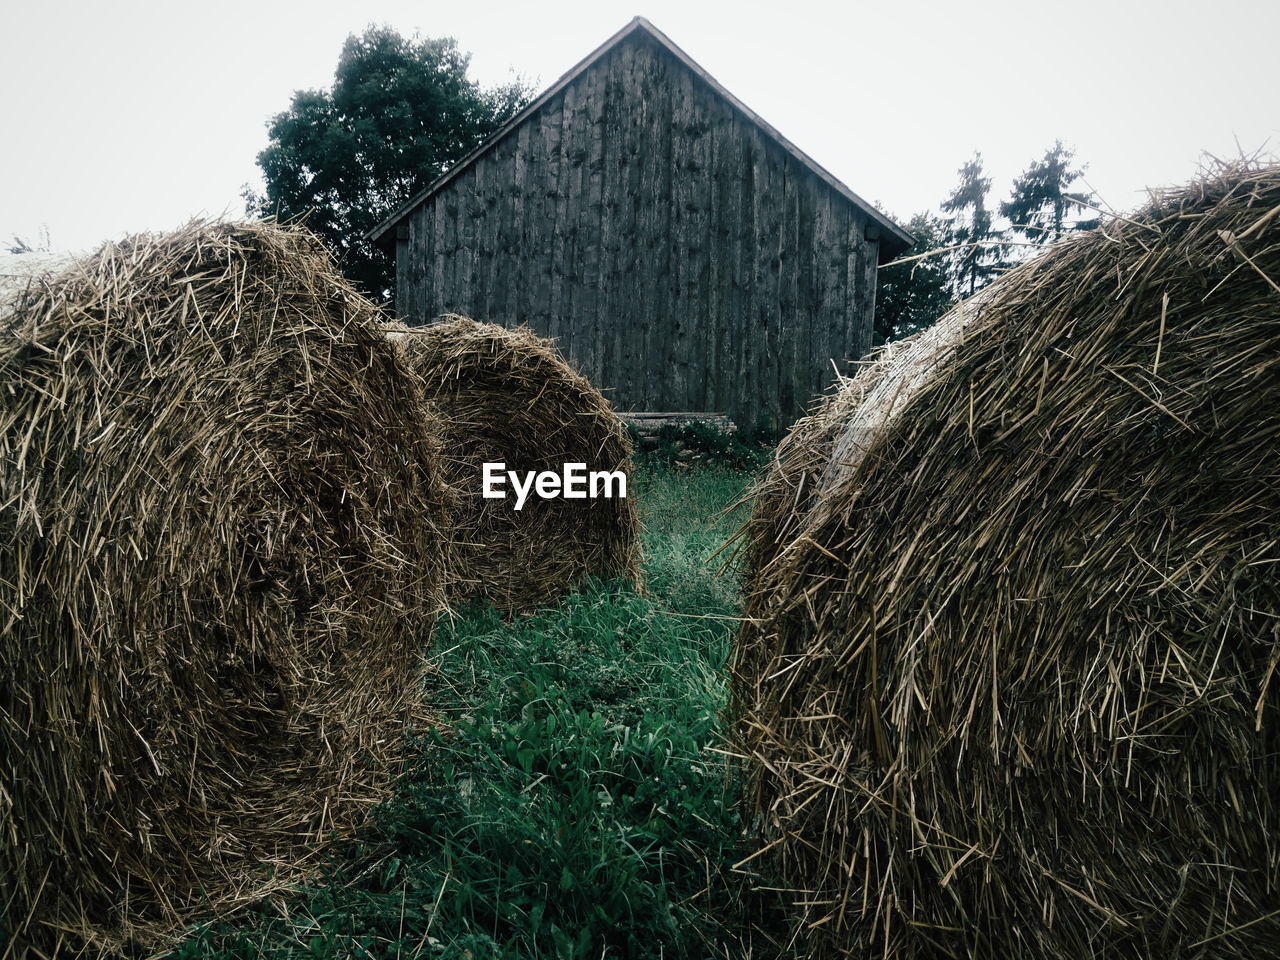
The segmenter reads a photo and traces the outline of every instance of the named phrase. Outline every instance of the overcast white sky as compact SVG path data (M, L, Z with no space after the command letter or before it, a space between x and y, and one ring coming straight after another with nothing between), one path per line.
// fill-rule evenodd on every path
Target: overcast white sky
M1274 0L1022 2L697 2L682 0L498 2L294 2L223 0L214 3L9 1L0 15L0 59L6 79L0 105L0 241L16 234L33 240L46 224L55 248L84 247L134 230L172 228L195 214L242 213L241 187L258 181L254 157L265 144L265 122L286 107L295 88L328 86L344 37L375 21L432 36L453 35L473 56L473 75L488 85L521 73L545 87L636 14L645 15L736 95L860 194L901 218L936 205L954 184L956 170L975 148L984 152L998 200L1016 174L1057 137L1075 147L1094 189L1117 209L1135 206L1145 187L1184 181L1194 172L1202 150L1234 156L1240 147L1280 152L1280 4Z

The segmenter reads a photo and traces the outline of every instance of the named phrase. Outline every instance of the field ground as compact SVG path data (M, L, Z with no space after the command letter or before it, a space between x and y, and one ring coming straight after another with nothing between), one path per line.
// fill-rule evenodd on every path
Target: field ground
M421 957L473 960L528 958L706 958L762 956L762 897L751 877L730 868L747 850L733 764L719 751L728 659L740 600L737 572L707 559L744 520L743 508L724 514L751 478L748 472L710 466L684 470L650 465L634 473L632 487L645 520L646 596L619 584L594 584L542 615L505 624L490 612L474 612L437 632L427 696L443 727L418 745L414 767L357 845L336 857L320 879L278 906L263 906L237 922L195 931L172 956L183 960L236 958Z

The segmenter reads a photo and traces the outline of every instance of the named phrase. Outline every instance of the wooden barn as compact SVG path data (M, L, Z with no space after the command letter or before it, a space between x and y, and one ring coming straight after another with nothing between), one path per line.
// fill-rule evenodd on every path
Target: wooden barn
M396 313L413 324L450 311L511 326L523 324L557 340L566 357L624 411L702 411L726 414L741 427L776 429L792 421L833 379L833 360L843 369L870 347L877 266L909 247L912 238L742 104L648 21L637 17L560 79L496 134L372 231L370 237L396 251Z

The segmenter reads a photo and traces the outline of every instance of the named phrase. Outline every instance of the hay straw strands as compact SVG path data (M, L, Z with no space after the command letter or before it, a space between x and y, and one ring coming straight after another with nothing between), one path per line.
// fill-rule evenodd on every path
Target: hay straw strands
M24 254L0 255L0 324L7 324L8 319L18 302L21 294L41 278L50 276L74 265L84 255L71 253L28 252Z
M51 273L38 273L13 293L0 346L0 886L3 920L13 956L159 947L181 925L219 912L295 875L317 838L347 833L385 792L407 719L419 710L420 649L443 602L441 561L445 504L435 424L377 325L378 310L346 284L317 240L304 231L265 224L196 223L173 234L132 237Z
M457 562L450 591L454 601L483 600L506 612L526 611L555 600L588 576L639 578L638 519L632 499L531 499L516 513L511 500L482 498L482 463L503 461L511 471L560 471L565 463L586 463L588 471L630 471L632 447L624 425L601 394L565 363L551 343L524 327L512 329L451 315L427 326L387 325L388 335L421 381L423 395L437 408L444 427L444 462L457 504L453 539Z
M783 444L746 533L754 575L735 665L734 701L764 853L795 897L814 957L1266 957L1280 940L1280 726L1274 668L1280 657L1280 302L1272 281L1280 277L1280 169L1241 165L1155 197L1142 212L1061 244L1008 275L919 339L884 355L823 403Z

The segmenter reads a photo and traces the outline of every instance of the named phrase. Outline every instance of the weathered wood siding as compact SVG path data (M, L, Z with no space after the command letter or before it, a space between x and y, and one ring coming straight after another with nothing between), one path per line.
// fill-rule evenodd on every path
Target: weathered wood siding
M507 325L525 324L555 339L572 365L605 390L619 410L698 410L726 412L742 426L785 425L833 380L832 361L857 360L870 346L878 244L867 236L867 215L828 186L686 66L641 32L620 43L405 219L397 241L397 313L414 323L451 311Z

